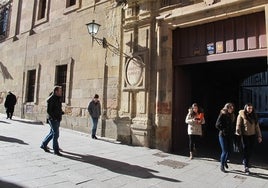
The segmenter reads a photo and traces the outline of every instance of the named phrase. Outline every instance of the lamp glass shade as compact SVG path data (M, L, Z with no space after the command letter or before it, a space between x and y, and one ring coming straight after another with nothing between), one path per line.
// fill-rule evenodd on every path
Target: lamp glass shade
M93 36L96 35L99 29L99 28L101 25L97 23L96 24L94 19L91 23L86 24L88 29L88 33Z

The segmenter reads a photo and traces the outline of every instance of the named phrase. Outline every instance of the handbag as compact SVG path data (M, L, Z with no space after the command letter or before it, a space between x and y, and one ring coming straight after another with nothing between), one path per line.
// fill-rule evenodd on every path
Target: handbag
M233 141L233 145L232 143L233 147L233 152L238 153L242 152L242 145L241 136L235 135L234 134Z

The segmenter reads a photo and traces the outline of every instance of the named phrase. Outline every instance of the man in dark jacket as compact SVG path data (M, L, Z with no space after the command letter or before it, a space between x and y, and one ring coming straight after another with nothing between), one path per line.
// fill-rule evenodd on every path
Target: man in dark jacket
M9 118L12 119L13 114L16 102L17 102L16 96L11 92L9 91L6 98L4 105L6 109L7 119Z
M101 106L99 101L99 97L96 93L93 99L89 104L88 107L88 111L91 117L92 123L92 131L91 135L93 139L97 139L96 135L96 131L99 117L100 117L101 113Z
M63 155L59 152L59 146L58 142L59 134L60 121L62 120L62 115L63 115L61 98L62 96L62 90L61 86L55 86L53 92L52 96L51 94L47 101L47 106L48 122L50 126L51 127L50 132L43 141L41 146L39 147L42 148L45 152L49 152L49 150L47 147L48 144L51 139L53 139L53 146L54 154L61 156Z

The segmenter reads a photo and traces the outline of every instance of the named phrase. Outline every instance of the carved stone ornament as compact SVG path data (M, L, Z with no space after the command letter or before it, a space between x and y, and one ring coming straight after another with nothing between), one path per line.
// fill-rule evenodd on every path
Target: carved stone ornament
M203 0L206 5L212 5L215 1L216 0Z
M138 56L134 57L131 57L133 58L129 59L126 65L126 79L129 85L132 86L138 86L142 80L143 76L143 71L144 71L143 67L143 63L141 58Z

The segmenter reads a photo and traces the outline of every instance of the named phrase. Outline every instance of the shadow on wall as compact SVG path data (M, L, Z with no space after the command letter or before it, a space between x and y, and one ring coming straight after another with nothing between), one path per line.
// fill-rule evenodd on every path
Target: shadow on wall
M5 79L9 79L13 80L13 78L9 72L6 66L5 67L1 61L0 63L0 73L2 74L4 81Z
M0 104L2 104L3 103L7 93L6 91L2 91L1 93L0 91Z

